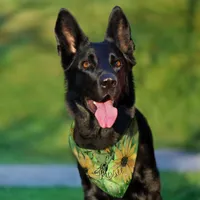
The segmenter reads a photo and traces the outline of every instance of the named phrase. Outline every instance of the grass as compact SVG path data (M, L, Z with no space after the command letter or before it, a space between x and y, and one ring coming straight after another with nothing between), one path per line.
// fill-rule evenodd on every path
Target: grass
M172 199L175 200L186 200L190 199L195 200L200 200L200 173L188 173L184 174L172 173L166 173L166 172L161 174L162 184L163 187L162 191L163 199L166 200ZM13 199L18 200L51 200L55 199L59 200L66 199L71 199L76 200L83 199L83 193L81 188L52 188L40 189L36 188L32 189L28 188L0 188L0 199L5 200L9 200Z
M41 189L26 189L22 188L18 189L14 188L6 188L4 189L0 189L0 198L3 200L9 200L14 198L17 200L51 200L58 199L56 200L67 199L71 199L75 200L82 199L81 197L83 197L82 191L81 189L69 188L59 188Z
M116 4L120 5L127 15L132 27L133 37L136 44L136 52L137 64L134 70L136 82L137 105L147 117L153 131L156 148L170 147L183 148L196 151L200 150L199 101L200 78L199 57L200 37L198 33L200 14L200 4L195 5L196 13L193 24L195 31L187 31L187 22L188 8L187 1L176 0L178 1L166 0L161 2L157 0L144 3L138 0L117 1L93 0L75 1L59 0L55 1L45 0L32 2L25 0L1 0L0 7L0 132L0 163L38 163L71 162L72 158L68 150L67 137L71 119L66 111L64 100L63 74L57 54L53 30L58 10L62 7L68 8L76 17L86 34L94 41L101 41L105 32L109 13ZM191 46L186 46L186 37L189 42ZM188 63L189 59L193 61Z

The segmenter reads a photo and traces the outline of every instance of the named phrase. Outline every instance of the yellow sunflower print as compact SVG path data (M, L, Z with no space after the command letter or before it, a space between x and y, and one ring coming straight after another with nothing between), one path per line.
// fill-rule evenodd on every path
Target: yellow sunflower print
M124 146L119 147L121 148L116 148L116 152L115 153L116 159L112 162L114 162L112 169L113 167L113 171L117 171L116 170L119 172L120 171L118 178L124 180L124 182L128 182L132 177L133 170L135 165L136 153L134 153L135 151L136 145L133 145L133 147L131 142L129 142Z
M81 166L91 178L96 178L99 176L94 173L95 169L96 169L88 155L83 155L82 153L78 153L75 147L73 151L74 153L74 154L78 160Z

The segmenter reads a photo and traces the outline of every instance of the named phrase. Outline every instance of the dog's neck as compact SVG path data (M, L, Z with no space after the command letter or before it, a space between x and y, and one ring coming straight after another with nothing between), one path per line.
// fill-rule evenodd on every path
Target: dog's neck
M104 149L116 143L122 136L124 132L130 124L131 120L134 116L135 112L135 108L133 107L129 109L126 109L126 108L122 106L118 108L118 116L112 128L101 128L98 123L93 114L92 114L87 111L82 107L81 113L80 115L76 115L75 120L74 135L74 139L76 143L79 147L90 149Z

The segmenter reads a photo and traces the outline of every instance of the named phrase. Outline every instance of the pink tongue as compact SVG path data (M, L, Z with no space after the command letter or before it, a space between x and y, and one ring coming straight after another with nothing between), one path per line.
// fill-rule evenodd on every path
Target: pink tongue
M100 103L96 102L96 105L97 109L95 113L95 116L99 123L99 125L103 128L108 128L112 127L112 126L114 123L117 117L118 112L116 108L114 106L113 108L112 101L110 100L103 103Z

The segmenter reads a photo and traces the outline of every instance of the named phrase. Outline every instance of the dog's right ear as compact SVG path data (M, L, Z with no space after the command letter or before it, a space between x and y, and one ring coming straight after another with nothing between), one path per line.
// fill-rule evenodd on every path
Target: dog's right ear
M61 9L58 14L58 15L55 27L55 31L57 42L57 48L58 52L62 59L63 63L65 69L68 69L76 53L82 45L85 45L88 41L88 39L83 32L79 26L77 22L70 12L65 9Z

